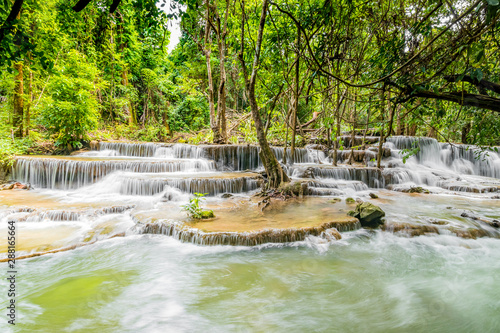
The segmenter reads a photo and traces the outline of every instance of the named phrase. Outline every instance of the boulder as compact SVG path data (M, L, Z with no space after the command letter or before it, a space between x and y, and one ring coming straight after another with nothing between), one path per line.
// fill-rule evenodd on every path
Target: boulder
M372 199L376 199L379 198L378 195L372 192L370 192L369 195Z
M359 219L362 226L367 227L376 227L379 225L384 223L383 217L385 216L385 212L379 207L369 202L364 202L357 205L355 211L350 211L348 214Z

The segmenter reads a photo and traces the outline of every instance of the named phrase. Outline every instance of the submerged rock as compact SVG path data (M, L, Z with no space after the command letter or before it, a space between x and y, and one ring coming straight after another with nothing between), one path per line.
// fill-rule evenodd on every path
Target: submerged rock
M333 204L343 201L339 198L333 198L328 201L328 202Z
M406 235L410 237L420 236L428 234L439 234L439 230L437 227L433 226L417 224L403 223L389 223L391 224L386 224L381 227L385 231L396 233L400 233Z
M385 216L385 212L379 207L369 202L364 202L357 205L355 211L351 211L347 214L354 217L359 219L362 226L367 227L376 227L380 224L384 224L383 217Z
M380 197L376 194L372 192L370 192L369 195L372 199L376 199Z
M347 200L345 200L347 204L354 204L356 202L353 198L349 197L347 198L345 199Z

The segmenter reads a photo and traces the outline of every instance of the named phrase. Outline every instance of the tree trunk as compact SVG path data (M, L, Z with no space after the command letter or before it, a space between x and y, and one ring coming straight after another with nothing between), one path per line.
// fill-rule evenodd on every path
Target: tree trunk
M129 117L129 126L137 126L137 116L135 108L134 108L132 100L128 97ZM126 69L122 72L122 85L124 86L128 86L129 84L128 77L128 73Z
M218 92L217 119L217 126L219 130L219 134L218 138L214 135L214 143L227 143L226 114L226 87L227 77L225 68L226 50L227 23L229 8L229 0L226 0L226 4L223 27L221 32L220 16L216 12L218 24L217 23L218 31L217 36L219 53L220 75L220 80ZM217 12L217 8L214 9Z
M294 162L295 150L295 144L297 116L298 109L299 87L299 69L300 69L299 65L300 53L299 55L300 45L300 30L297 25L297 45L295 73L295 86L294 97L292 117L292 126L291 149L291 164L295 163Z
M23 137L23 119L24 107L23 92L24 94L23 87L23 62L18 62L14 64L14 69L18 72L15 77L14 94L14 100L13 107L14 105L13 120L14 133L15 137Z
M210 59L211 57L211 41L210 12L210 5L208 0L206 0L206 6L205 29L205 40L203 48L204 53L206 62L208 83L208 97L210 117L210 125L213 132L214 142L220 142L220 133L215 114L214 97L213 79Z
M471 129L471 124L469 121L462 129L461 138L461 142L464 144L468 144L470 143L468 139L468 135Z
M255 48L255 52L251 75L249 79L244 58L244 31L245 21L244 0L241 3L242 8L241 43L241 50L239 56L243 71L246 84L245 85L247 91L252 117L254 121L259 145L261 149L260 156L267 173L268 181L268 186L272 188L277 188L283 182L288 182L289 178L284 172L269 145L265 133L264 127L262 123L255 94L255 85L259 64L260 54L267 11L268 1L264 0L259 25L258 35Z
M30 118L31 106L33 102L33 73L30 67L29 70L29 77L28 96L29 100L27 106L26 105L25 118L25 136L29 136L30 126Z

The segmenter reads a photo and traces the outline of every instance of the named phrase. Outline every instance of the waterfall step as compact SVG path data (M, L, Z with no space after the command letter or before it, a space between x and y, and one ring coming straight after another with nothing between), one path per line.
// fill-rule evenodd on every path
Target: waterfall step
M294 178L313 178L317 180L327 180L350 181L362 182L371 188L383 188L385 185L385 180L380 169L372 167L341 166L335 167L330 165L318 164L297 164L292 166L287 167L287 172Z
M120 189L120 193L124 195L138 195L149 196L164 192L168 188L174 188L186 193L206 193L211 196L224 193L242 193L252 191L257 189L261 186L263 179L261 175L257 173L243 172L214 172L212 173L200 173L140 174L124 173L119 175Z
M213 161L188 159L165 159L110 157L66 156L18 156L14 164L12 175L14 179L18 180L24 183L29 183L36 187L59 189L67 189L76 188L92 184L103 177L115 171L128 171L140 173L178 172L194 170L201 171L206 171L215 170L215 165Z
M112 156L112 150L116 155L123 156L146 157L157 157L208 159L216 161L219 170L232 170L237 171L250 170L254 170L263 166L259 156L260 147L256 145L200 145L178 144L150 143L138 143L114 141L107 142L94 142L91 146L93 151L83 154L93 156ZM324 152L311 149L312 148L296 148L294 156L294 163L315 163L328 160ZM284 148L280 147L271 147L278 160L282 161L284 156ZM287 157L287 161L291 161L291 152L289 147L286 152Z
M356 230L362 227L358 220L347 215L348 207L345 203L332 204L322 198L308 198L283 201L277 200L272 200L270 205L262 211L260 206L255 202L240 201L229 199L222 204L208 205L207 209L213 209L216 218L208 220L195 220L185 219L165 220L160 217L167 215L159 210L154 215L142 214L135 214L138 231L142 233L165 234L182 241L203 245L231 245L252 246L267 243L281 243L301 241L310 236L320 236L328 239L340 237L339 232Z

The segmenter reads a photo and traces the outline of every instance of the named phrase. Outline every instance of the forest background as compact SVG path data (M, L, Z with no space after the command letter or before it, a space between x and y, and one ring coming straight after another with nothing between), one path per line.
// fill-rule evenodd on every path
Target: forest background
M83 147L91 140L128 140L200 143L258 143L263 149L270 144L294 148L310 142L321 143L336 151L343 148L341 134L377 135L384 139L391 135L429 136L444 141L491 146L500 146L500 5L498 0L446 1L276 0L182 0L169 2L148 0L80 1L75 4L60 0L0 0L0 136L0 158L5 167L9 165L13 154L66 152ZM170 21L180 19L182 35L176 47L168 53ZM273 168L274 159L268 156L265 169Z

